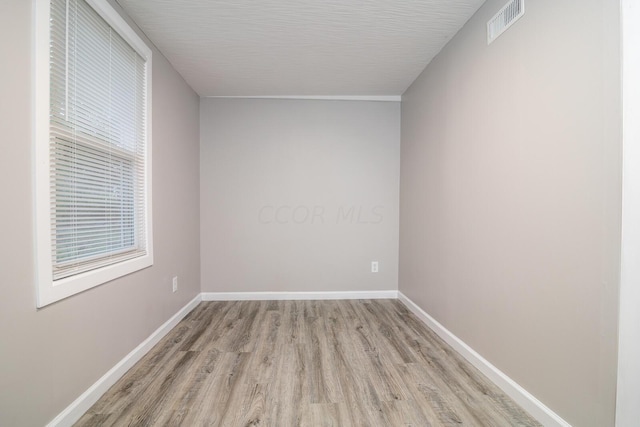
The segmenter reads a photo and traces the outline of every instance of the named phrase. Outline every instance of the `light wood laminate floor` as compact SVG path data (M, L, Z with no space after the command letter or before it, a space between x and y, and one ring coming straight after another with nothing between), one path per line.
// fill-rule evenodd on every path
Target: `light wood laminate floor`
M536 426L540 425L527 414L423 324L397 300L348 300L344 301L264 301L202 302L135 366L112 387L79 421L78 426L164 425L179 426L340 426Z

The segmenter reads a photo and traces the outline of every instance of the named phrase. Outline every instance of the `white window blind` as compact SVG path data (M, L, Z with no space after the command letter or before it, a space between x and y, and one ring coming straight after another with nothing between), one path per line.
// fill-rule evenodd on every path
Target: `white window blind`
M50 217L52 276L54 281L147 254L146 192L146 111L147 101L146 60L84 0L50 0L50 101L49 115Z

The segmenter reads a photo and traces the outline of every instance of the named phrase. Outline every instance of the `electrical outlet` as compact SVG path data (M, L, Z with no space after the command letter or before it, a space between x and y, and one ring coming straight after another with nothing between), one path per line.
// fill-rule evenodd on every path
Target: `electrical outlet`
M377 273L379 270L378 262L376 261L372 261L371 266L371 272L373 273Z
M173 276L172 289L174 293L177 292L178 288L178 278L176 275L174 278Z

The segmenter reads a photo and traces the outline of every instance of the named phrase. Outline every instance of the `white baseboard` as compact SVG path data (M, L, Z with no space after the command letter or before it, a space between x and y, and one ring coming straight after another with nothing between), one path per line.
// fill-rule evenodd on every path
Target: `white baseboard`
M50 422L46 427L64 427L71 426L113 385L136 363L192 310L202 301L200 293L153 333L145 340L119 362L88 389Z
M572 427L567 422L510 378L502 372L428 314L401 292L398 292L398 299L425 324L468 361L486 376L532 416L546 427Z
M268 300L326 300L349 299L397 299L398 295L398 291L394 290L386 290L382 291L352 291L318 292L202 292L202 301L223 301Z

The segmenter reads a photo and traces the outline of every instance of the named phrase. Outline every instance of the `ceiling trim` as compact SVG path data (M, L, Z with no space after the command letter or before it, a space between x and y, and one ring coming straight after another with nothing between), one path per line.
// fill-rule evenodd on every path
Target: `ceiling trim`
M401 95L394 95L392 96L205 96L202 98L212 98L235 99L277 99L300 100L319 100L342 101L363 101L386 102L401 102Z

